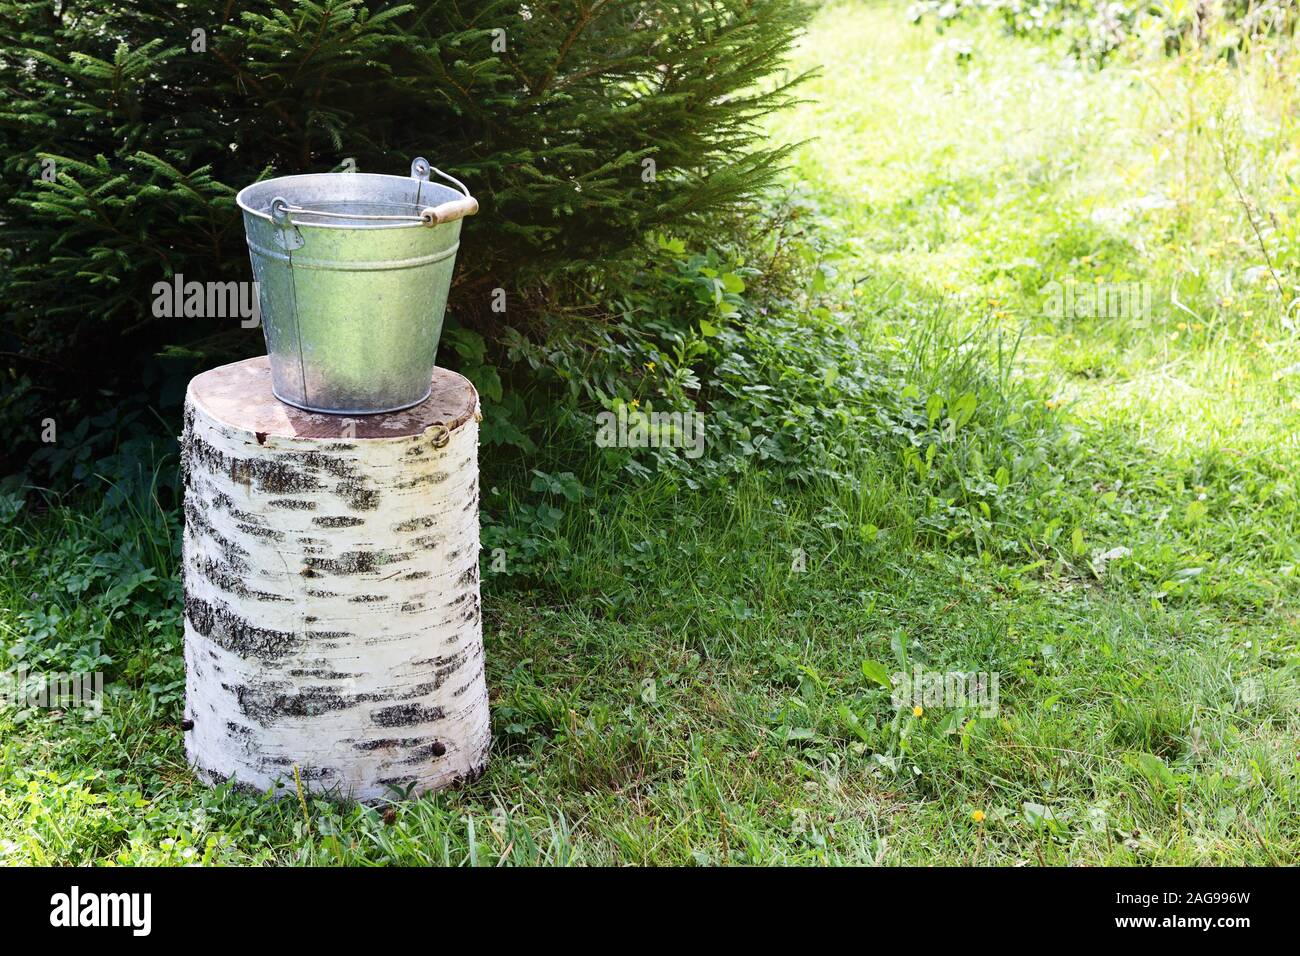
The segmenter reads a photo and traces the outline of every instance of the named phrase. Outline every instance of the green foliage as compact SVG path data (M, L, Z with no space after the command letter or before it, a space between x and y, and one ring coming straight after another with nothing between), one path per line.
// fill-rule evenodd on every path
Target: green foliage
M941 33L952 22L970 15L988 14L999 20L1007 33L1017 36L1067 37L1071 53L1089 64L1100 64L1138 33L1154 36L1170 55L1194 46L1209 46L1215 55L1235 55L1244 43L1261 37L1293 35L1298 20L1295 0L1219 0L1209 3L1186 0L996 0L916 0L907 11L912 22L931 21Z
M177 543L180 534L175 459L149 459L150 448L138 439L123 441L114 455L101 458L90 482L102 490L85 501L99 501L99 507L88 513L71 512L55 502L55 514L67 522L67 533L50 542L32 537L10 517L0 527L0 540L11 562L27 569L21 606L9 603L0 650L0 672L20 667L32 672L105 673L108 685L146 689L158 705L178 704L183 693L183 665L180 659L181 630ZM69 467L80 467L75 456Z
M482 198L483 214L467 226L452 311L490 337L500 330L488 301L491 288L508 290L516 324L536 321L538 302L591 301L598 280L652 229L668 227L681 234L712 232L772 181L786 150L761 143L756 121L788 101L790 85L765 80L782 62L805 13L800 0L709 0L705 3L571 0L542 4L385 3L380 0L273 0L237 5L215 0L191 3L6 0L0 4L0 65L7 79L0 114L0 248L0 293L6 304L3 350L29 378L40 375L48 404L105 387L138 388L140 359L165 351L191 361L172 370L183 378L201 361L262 351L261 333L214 319L159 319L151 311L153 284L181 272L190 280L225 281L250 278L235 191L264 176L345 169L402 174L417 153L456 172Z
M680 240L656 237L639 268L625 279L615 315L603 321L560 322L550 339L537 343L508 332L507 376L522 365L531 384L516 408L485 402L485 441L497 446L489 466L484 533L485 552L503 554L506 574L559 579L574 558L562 526L566 508L594 489L605 495L620 484L630 490L653 478L660 488L690 491L725 489L748 474L762 470L797 488L860 487L864 457L893 472L898 487L921 494L924 505L915 530L924 542L1033 559L1069 554L1071 527L1062 528L1056 492L1080 456L1076 434L1062 427L1033 390L1011 380L1017 341L987 320L962 333L939 312L918 319L916 301L896 295L887 280L858 288L877 308L877 329L865 330L854 307L846 303L815 237L787 243L793 288L751 293L764 276L736 251L693 252ZM603 423L654 414L693 416L699 430L670 428L659 439L605 446L599 440ZM548 471L565 467L580 493L563 492L548 479ZM510 485L509 474L524 466L540 477L524 492ZM482 343L456 337L471 363L480 360ZM799 220L813 213L796 202L773 215ZM874 537L863 522L853 533ZM544 417L522 411L547 408Z

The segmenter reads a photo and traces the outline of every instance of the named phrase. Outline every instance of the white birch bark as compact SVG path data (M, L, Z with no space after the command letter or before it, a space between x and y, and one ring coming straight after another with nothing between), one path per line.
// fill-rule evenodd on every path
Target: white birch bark
M201 779L280 793L293 792L295 767L305 788L363 801L426 791L479 776L486 762L490 741L478 580L477 396L465 378L439 369L432 398L408 412L344 419L292 410L271 398L265 357L207 372L191 382L186 405L183 463L186 480L184 550L187 756Z

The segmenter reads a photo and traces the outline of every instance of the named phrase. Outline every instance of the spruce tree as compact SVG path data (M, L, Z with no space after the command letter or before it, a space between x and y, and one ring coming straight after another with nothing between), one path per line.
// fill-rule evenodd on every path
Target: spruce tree
M532 3L450 0L392 4L373 0L0 0L0 158L0 290L6 315L1 346L8 384L25 379L62 395L139 381L140 364L169 348L212 359L261 351L261 333L228 320L160 319L151 314L152 287L177 273L202 281L251 279L235 192L260 177L346 169L404 174L412 157L422 154L470 184L484 209L465 229L453 304L463 315L504 287L520 302L597 295L601 278L654 230L681 235L711 229L770 182L784 153L761 140L756 120L789 100L791 83L776 75L805 15L801 0L561 0Z

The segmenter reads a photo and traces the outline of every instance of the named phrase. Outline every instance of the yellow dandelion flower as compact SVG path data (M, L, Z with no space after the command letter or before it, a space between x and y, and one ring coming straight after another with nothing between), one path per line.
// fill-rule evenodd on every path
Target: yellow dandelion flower
M985 814L982 810L974 810L971 815L973 821L977 823L982 823L985 819Z
M913 715L916 717L920 717L923 715L924 711L923 707L919 705L913 707Z

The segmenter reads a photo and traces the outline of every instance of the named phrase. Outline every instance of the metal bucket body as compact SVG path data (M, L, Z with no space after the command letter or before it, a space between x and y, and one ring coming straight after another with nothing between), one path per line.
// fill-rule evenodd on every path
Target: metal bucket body
M336 414L371 414L411 407L428 397L461 228L460 217L478 209L468 194L428 180L429 164L417 158L410 177L352 173L311 174L272 179L244 188L236 198L243 215L271 366L273 393L282 401L306 410Z

